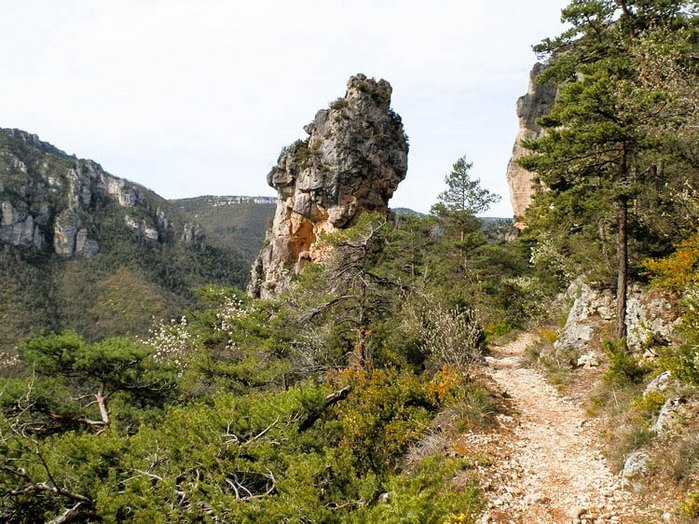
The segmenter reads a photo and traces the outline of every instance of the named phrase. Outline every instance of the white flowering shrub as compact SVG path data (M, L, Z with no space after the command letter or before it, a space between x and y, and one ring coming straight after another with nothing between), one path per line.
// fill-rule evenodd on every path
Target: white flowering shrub
M183 316L178 319L172 319L170 322L160 321L149 331L150 336L141 342L155 349L152 358L158 363L171 365L178 368L180 376L186 365L188 358L196 344L195 338L189 330L187 318Z
M539 268L547 272L547 274L559 276L563 281L571 281L575 276L570 267L567 259L558 249L552 239L548 238L544 238L532 247L530 259L530 263Z
M241 298L234 296L228 296L223 298L223 301L216 313L216 318L218 322L214 327L214 331L222 333L230 333L234 328L234 320L242 318L248 314L248 310L245 306L244 302Z
M247 305L243 299L237 296L225 296L216 312L216 323L213 327L215 332L223 334L227 338L226 348L233 350L238 349L235 340L236 330L240 330L240 322L259 311L254 305Z

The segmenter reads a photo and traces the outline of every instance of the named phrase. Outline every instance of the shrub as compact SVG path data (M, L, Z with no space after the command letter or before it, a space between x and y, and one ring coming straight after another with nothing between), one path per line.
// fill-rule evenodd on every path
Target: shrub
M680 509L683 514L688 517L694 519L699 517L699 492L691 492L687 493L680 504Z
M694 482L699 481L699 436L695 435L689 435L675 441L671 441L662 447L654 461L658 468L659 472L677 484L687 486Z
M685 309L681 322L678 328L679 335L675 345L665 350L664 363L677 379L682 380L693 385L699 385L699 286L693 285L686 290L682 303Z
M348 101L344 98L339 98L330 103L330 108L335 110L339 110L344 108L348 106Z
M429 389L429 385L411 373L394 370L376 370L371 373L357 369L348 369L338 374L337 387L352 386L353 390L349 397L332 410L334 420L330 420L327 425L328 438L342 453L351 457L358 471L387 471L394 467L412 442L416 441L427 429L431 417L439 407L439 403Z
M610 364L604 376L605 380L609 382L620 383L641 383L645 377L651 370L649 367L640 364L639 360L633 357L626 352L622 345L611 341L605 341L603 345L608 356Z
M414 475L396 475L389 480L386 502L377 504L366 511L358 511L348 522L360 522L420 524L451 522L475 522L475 517L483 506L483 499L476 482L472 480L460 487L455 485L453 479L459 470L467 466L463 461L435 456L431 456L423 460Z
M436 366L446 364L450 367L465 373L476 363L482 359L482 354L485 342L485 337L471 310L461 310L455 309L447 310L442 307L438 306L426 311L424 320L419 326L424 350Z
M471 382L462 387L458 399L447 407L436 418L436 424L449 428L458 432L481 429L493 423L495 416L499 410L497 402L492 393L482 385Z

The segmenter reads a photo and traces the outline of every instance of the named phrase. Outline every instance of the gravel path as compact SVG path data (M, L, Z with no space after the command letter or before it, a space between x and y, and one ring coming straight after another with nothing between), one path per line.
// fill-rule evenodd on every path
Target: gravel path
M525 366L523 351L533 340L532 335L526 333L510 344L494 348L493 356L488 358L490 376L507 397L511 398L514 409L513 417L502 417L502 425L511 427L507 433L500 432L493 443L501 452L499 459L494 460L487 472L489 509L481 518L481 523L587 523L662 522L656 513L652 515L636 506L632 495L621 488L619 476L613 474L605 464L595 429L588 423L582 408L572 401L563 397L535 370ZM473 434L472 439L484 438Z

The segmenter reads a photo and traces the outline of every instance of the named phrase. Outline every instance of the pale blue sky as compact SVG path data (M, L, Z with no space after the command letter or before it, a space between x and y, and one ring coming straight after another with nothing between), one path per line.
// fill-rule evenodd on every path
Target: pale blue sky
M302 129L322 107L343 94L348 76L360 72L390 81L394 89L392 106L402 117L411 145L408 174L390 205L427 211L434 202L453 163L465 153L475 164L472 174L504 198L488 215L511 216L505 172L517 128L515 100L526 91L529 70L535 59L530 46L561 31L559 16L565 0L391 0L257 1L193 0L0 0L0 127L15 127L30 131L67 152L99 162L112 174L138 182L169 198L214 194L274 195L265 178L283 146L306 136Z

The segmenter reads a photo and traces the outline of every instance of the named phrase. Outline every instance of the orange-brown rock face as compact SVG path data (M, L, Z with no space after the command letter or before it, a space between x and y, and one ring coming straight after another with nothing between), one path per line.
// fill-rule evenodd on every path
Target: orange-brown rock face
M517 115L519 119L519 130L514 144L512 156L507 169L507 176L510 192L510 197L515 219L515 227L521 230L524 226L523 218L525 211L531 203L535 190L534 175L517 164L518 159L527 154L527 150L521 146L521 141L540 137L542 133L542 128L536 124L536 120L543 115L547 114L556 96L556 86L536 84L535 79L541 71L543 66L537 63L531 71L528 93L517 100Z
M349 78L346 95L332 103L329 109L319 111L312 122L303 128L309 136L282 150L277 164L268 175L268 184L278 190L277 207L271 228L267 233L265 245L254 264L249 290L254 297L274 298L290 284L292 275L298 271L303 262L316 260L319 255L315 245L320 232L331 232L351 226L362 211L388 213L388 201L406 174L408 146L400 117L390 109L391 85L384 80L377 81L360 74Z

